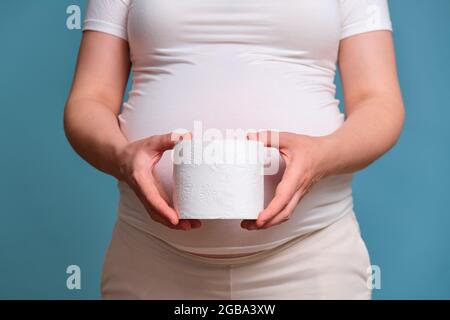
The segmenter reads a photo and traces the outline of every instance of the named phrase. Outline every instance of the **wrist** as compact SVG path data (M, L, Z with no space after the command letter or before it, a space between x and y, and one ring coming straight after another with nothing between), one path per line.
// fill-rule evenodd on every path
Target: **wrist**
M319 176L323 178L334 174L336 169L336 165L338 161L338 155L339 147L336 143L334 136L330 135L318 137L319 155L316 168Z
M124 151L125 148L127 144L125 143L121 143L114 146L113 145L112 152L112 162L113 166L112 175L118 180L123 180L124 178L122 172L122 159Z

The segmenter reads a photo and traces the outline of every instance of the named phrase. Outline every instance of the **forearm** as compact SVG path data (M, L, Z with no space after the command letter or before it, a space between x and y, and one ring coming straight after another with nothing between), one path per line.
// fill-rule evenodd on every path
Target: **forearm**
M399 137L403 125L404 113L402 102L379 98L367 99L354 107L352 112L341 127L330 135L323 137L325 152L322 171L327 175L350 173L363 169L377 159L395 145Z
M109 108L103 104L97 101L88 99L80 99L73 101L69 101L66 106L64 118L64 124L66 135L73 148L80 156L97 169L120 179L120 172L117 163L117 157L121 149L127 144L127 140L122 133L119 126L116 114Z

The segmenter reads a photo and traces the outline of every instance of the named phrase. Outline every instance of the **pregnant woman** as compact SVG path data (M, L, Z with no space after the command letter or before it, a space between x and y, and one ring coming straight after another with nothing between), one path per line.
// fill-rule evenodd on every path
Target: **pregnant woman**
M74 83L65 109L65 127L67 136L74 149L93 166L117 179L120 195L117 221L104 263L101 288L103 299L370 299L372 292L368 283L370 260L354 214L351 187L352 173L365 167L381 156L397 142L403 124L404 110L397 77L388 6L385 0L90 0L88 6ZM172 165L169 151L176 143L171 133L180 128L194 132L200 123L203 130L254 130L246 138L260 140L277 155L281 165L278 174L265 177L265 207L256 220L184 220L179 218L171 200ZM338 64L344 92L345 117L340 111L333 82ZM131 70L134 77L127 101L122 102ZM279 142L274 144L269 133L279 131Z

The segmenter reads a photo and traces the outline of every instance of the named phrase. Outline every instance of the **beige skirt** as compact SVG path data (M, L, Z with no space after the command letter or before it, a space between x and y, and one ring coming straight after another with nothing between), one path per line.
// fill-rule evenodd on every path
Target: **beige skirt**
M370 261L365 244L361 237L358 224L353 211L326 228L299 237L273 249L243 257L229 258L218 258L202 257L179 250L147 233L139 230L119 219L116 224L105 259L102 276L101 289L103 299L273 299L371 299L371 289L367 284Z

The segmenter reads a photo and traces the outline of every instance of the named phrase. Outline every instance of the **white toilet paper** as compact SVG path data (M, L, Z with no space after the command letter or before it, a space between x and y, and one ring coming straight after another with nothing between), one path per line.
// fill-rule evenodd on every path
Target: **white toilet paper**
M182 219L256 219L264 204L264 147L262 143L254 141L230 139L214 140L210 142L200 141L183 141L176 146L173 153L174 171L174 203L177 211Z

